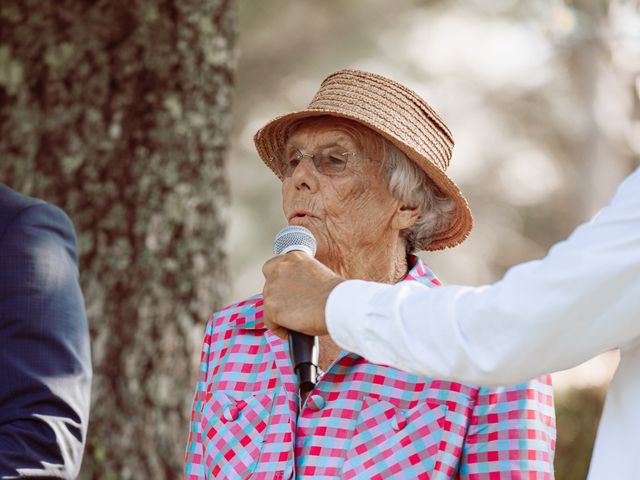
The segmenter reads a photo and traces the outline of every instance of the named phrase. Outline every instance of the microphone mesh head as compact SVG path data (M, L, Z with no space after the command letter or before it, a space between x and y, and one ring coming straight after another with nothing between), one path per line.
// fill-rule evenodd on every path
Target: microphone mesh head
M316 239L310 231L304 227L300 226L287 226L278 232L275 238L273 248L274 254L278 255L293 251L302 251L313 257L315 256L316 250Z

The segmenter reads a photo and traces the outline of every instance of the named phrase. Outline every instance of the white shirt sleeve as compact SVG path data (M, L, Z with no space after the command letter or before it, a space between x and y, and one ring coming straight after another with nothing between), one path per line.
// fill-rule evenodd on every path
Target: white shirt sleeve
M604 351L625 345L640 338L640 167L622 183L612 201L589 223L582 225L566 240L554 246L544 259L515 266L496 284L477 288L458 286L430 288L413 281L390 285L354 280L344 282L336 287L327 301L326 317L329 333L342 348L357 353L373 362L390 365L413 373L485 385L513 384L536 376L574 366Z

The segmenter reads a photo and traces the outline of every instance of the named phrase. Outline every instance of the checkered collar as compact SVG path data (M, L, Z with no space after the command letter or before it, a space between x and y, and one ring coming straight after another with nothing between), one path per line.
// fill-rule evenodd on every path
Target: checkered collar
M230 312L229 323L232 328L238 328L254 330L266 329L263 319L263 299L261 294L249 298L231 307L234 311ZM401 281L417 281L430 287L442 285L432 270L422 262L420 258L414 255L409 255L408 259L409 271Z

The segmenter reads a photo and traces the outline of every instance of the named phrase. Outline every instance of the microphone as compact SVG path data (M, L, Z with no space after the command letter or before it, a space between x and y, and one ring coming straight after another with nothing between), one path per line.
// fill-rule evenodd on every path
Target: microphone
M317 337L313 337L299 332L289 331L288 337L289 341L289 350L294 369L299 381L299 389L302 394L311 391L317 382L318 372L319 348ZM288 226L279 231L274 240L273 250L275 255L285 254L292 251L301 251L314 258L316 251L316 241L312 233L307 229L301 226Z

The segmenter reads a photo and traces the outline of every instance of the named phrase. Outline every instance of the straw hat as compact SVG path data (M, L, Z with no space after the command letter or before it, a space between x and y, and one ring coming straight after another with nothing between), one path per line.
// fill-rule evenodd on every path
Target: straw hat
M457 245L467 237L472 227L472 216L467 202L457 186L445 173L451 158L454 141L449 129L428 104L414 92L396 82L376 74L353 70L339 70L325 79L307 109L277 117L258 130L254 137L255 146L262 160L278 177L282 179L275 159L285 146L288 127L294 122L303 118L327 115L350 119L360 123L378 133L393 143L411 160L421 167L442 193L453 199L456 205L455 215L449 226L434 237L430 243L420 247L426 250L437 250Z

